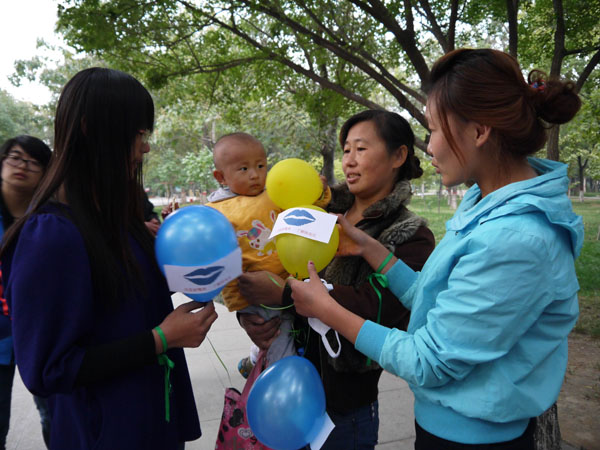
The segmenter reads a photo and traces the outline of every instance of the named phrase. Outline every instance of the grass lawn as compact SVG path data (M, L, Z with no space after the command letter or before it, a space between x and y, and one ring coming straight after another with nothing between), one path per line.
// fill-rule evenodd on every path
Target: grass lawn
M581 289L579 293L580 316L574 331L595 337L600 339L600 242L596 238L598 234L600 225L600 200L596 198L592 199L587 199L581 204L577 199L573 199L573 205L575 212L583 217L585 232L585 240L580 256L576 262L576 269ZM416 213L426 218L438 242L445 235L445 222L453 215L453 211L448 207L446 197L442 198L438 205L438 196L427 196L423 198L415 194L409 208Z
M600 199L587 199L582 203L573 199L573 206L576 213L582 215L585 229L585 238L582 252L576 262L576 268L581 290L579 294L580 310L580 318L574 330L600 339L600 242L597 238L600 225Z

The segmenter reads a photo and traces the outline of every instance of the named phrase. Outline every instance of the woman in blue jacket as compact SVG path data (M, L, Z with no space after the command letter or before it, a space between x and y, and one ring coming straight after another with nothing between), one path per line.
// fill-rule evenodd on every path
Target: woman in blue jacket
M516 60L505 53L488 49L473 50L459 49L444 56L433 66L426 114L431 134L427 150L444 185L472 184L452 219L446 223L446 234L420 272L414 272L373 239L353 227L341 216L339 220L352 241L344 251L360 255L387 277L391 290L412 313L407 332L385 328L350 313L329 297L311 266L311 283L291 282L297 311L304 315L317 317L353 342L356 348L408 382L415 396L416 449L484 448L488 443L499 449L532 449L535 418L557 401L567 363L567 337L578 317L577 282L573 263L582 246L583 227L581 218L573 213L567 194L568 178L565 164L528 157L545 145L547 123L565 123L575 115L581 105L573 84L545 78L541 72L533 71L526 83Z
M47 396L51 415L51 449L134 449L178 450L201 435L197 411L183 348L200 346L216 316L212 303L194 314L199 305L192 301L173 310L169 289L154 258L153 237L143 222L141 186L141 168L144 154L150 150L148 139L154 124L154 106L150 94L136 79L122 72L101 68L90 68L77 73L64 87L58 103L55 121L55 147L49 168L32 201L29 211L6 232L1 255L5 291L12 317L15 358L25 385L34 394Z

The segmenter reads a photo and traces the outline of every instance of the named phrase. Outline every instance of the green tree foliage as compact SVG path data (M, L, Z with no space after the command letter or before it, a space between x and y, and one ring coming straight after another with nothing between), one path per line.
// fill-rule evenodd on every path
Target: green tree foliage
M207 151L203 152L197 153L190 152L185 155L182 160L186 181L189 185L192 191L202 191L206 192L214 188L218 187L218 184L212 175L213 163L212 154Z
M237 5L215 2L150 2L114 1L101 3L85 2L65 2L59 11L60 16L59 27L77 48L100 55L112 64L138 75L154 89L170 85L173 79L187 79L179 92L209 106L222 106L220 116L228 125L248 122L247 117L257 114L257 110L248 110L248 106L256 106L260 110L269 107L273 118L275 111L295 109L302 111L297 121L308 122L316 135L313 150L323 155L331 178L337 119L345 111L357 110L352 100L333 91L327 87L348 83L358 93L366 97L376 84L360 72L349 70L346 62L330 58L328 52L300 34L285 37L287 31L276 19L241 3ZM297 71L299 63L285 65L267 46L276 46L281 54L303 59L313 77L317 77L323 84L315 84L305 70ZM324 4L316 13L328 22L352 19L352 5L342 6L336 11L346 17L333 18L333 12ZM280 116L273 120L279 125L265 129L270 130L295 119ZM363 41L373 40L372 34L363 28ZM293 13L299 19L304 13L304 9L296 7ZM276 151L282 147L279 143L274 146Z
M337 118L345 116L350 102L366 107L405 110L421 127L426 125L423 113L426 97L423 91L429 80L429 67L434 59L458 46L494 46L520 56L525 66L538 65L556 75L560 75L563 62L576 59L584 62L582 71L576 75L581 87L600 59L599 19L598 0L487 1L429 0L407 1L354 0L343 2L331 0L245 0L223 1L160 0L150 1L118 0L65 0L59 8L59 28L69 43L82 50L101 54L104 58L140 75L153 86L162 86L174 77L193 76L196 97L231 106L254 100L274 100L287 92L310 115L313 126L321 130L320 141L329 146ZM331 149L322 152L326 164L331 165ZM421 149L425 148L423 131L416 143Z
M582 101L582 107L576 118L565 126L561 136L561 152L564 161L569 164L571 177L576 180L580 192L583 193L585 178L600 179L600 89L591 89L589 85L581 93ZM600 75L591 80L591 84L600 84Z
M537 0L524 3L519 23L519 55L522 61L530 64L530 68L535 67L544 69L550 77L562 77L572 79L576 84L578 90L581 92L600 62L600 0ZM547 152L548 159L559 160L559 127L553 127L550 131ZM597 90L597 82L592 87Z
M50 128L51 124L42 112L40 108L27 102L19 101L15 99L7 92L0 89L0 144L4 142L8 139L23 134L27 134L35 136L49 143Z
M61 57L51 56L37 56L29 60L19 60L15 62L14 72L9 78L12 84L18 87L25 81L40 83L49 89L52 94L50 102L42 106L29 105L30 115L35 125L33 128L44 141L52 143L54 136L53 124L56 105L62 88L70 78L82 69L94 66L105 66L101 61L88 55L76 55L67 50L54 47L40 40L38 44L38 49L61 53Z
M175 196L177 192L177 188L185 188L189 185L186 180L186 174L180 156L171 148L162 149L161 158L157 158L151 152L144 163L144 181L145 187L150 188L153 193L169 197Z

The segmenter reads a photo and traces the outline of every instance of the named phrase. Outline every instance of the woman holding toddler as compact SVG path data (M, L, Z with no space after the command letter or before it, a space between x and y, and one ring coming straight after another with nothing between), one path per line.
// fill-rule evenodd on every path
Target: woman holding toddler
M424 219L410 212L407 207L411 197L410 180L421 176L422 170L414 152L414 135L408 123L400 115L385 111L367 110L353 116L341 127L340 144L343 149L342 166L346 182L332 188L332 201L326 209L330 212L344 214L349 221L374 238L415 270L420 270L434 247L434 238ZM328 414L336 425L322 449L373 449L377 443L379 423L378 408L378 383L382 370L380 366L355 350L350 342L340 336L341 351L337 359L329 355L319 335L307 326L306 319L297 315L295 327L302 330L296 341L297 346L319 371L324 385ZM373 275L373 271L361 257L337 256L323 272L323 277L334 288L329 292L337 302L361 316L390 327L406 329L410 313L386 287L381 285ZM290 304L290 289L285 280L278 279L279 287L270 279L277 276L264 272L244 273L239 281L240 289L249 302L280 304ZM241 315L240 322L257 345L266 349L277 330L277 320L266 322L257 316ZM330 341L333 348L338 346L334 336Z

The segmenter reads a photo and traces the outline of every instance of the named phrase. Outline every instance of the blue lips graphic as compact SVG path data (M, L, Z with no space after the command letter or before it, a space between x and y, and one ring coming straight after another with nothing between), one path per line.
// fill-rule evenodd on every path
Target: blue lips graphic
M305 210L293 210L287 214L284 218L284 222L290 225L299 226L314 222L317 219Z
M225 266L212 266L214 267L202 268L198 269L183 276L193 283L200 286L207 285L211 283L218 278L223 271Z

